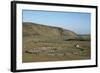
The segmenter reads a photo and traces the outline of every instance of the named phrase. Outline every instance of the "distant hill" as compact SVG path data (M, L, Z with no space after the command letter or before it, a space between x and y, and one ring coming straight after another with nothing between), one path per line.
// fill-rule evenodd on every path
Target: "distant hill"
M76 33L72 31L58 27L49 26L40 24L27 22L23 22L23 37L31 37L29 38L33 37L33 39L44 40L62 40L73 39L77 39L78 37Z

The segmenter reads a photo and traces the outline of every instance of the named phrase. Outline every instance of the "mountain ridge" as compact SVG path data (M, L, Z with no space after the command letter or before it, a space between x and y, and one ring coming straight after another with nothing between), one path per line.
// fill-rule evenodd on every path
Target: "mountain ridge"
M43 37L54 38L63 39L61 40L73 39L77 39L78 37L76 33L72 31L58 27L50 26L45 25L36 23L27 22L23 22L23 35L24 37L28 36L29 37L33 37L37 36L38 38L38 36Z

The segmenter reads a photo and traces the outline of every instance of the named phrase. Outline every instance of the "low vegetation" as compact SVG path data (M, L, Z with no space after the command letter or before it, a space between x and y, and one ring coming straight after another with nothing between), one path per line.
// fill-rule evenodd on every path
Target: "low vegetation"
M47 26L34 23L23 23L23 52L22 50L23 54L22 60L24 63L31 62L39 62L52 61L56 61L73 60L81 60L90 59L91 57L90 53L91 49L90 44L90 35L78 35L75 33L71 31L56 27Z

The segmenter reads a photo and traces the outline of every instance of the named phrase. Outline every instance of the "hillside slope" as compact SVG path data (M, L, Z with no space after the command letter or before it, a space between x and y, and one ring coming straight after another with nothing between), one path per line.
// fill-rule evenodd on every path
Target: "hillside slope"
M49 40L64 40L71 39L75 39L79 36L75 35L77 34L73 32L69 30L68 30L58 27L48 26L35 23L24 22L23 25L23 37L32 37L36 39L37 37L39 41L40 40L44 40L42 39Z
M22 54L23 58L22 56L22 61L23 63L32 62L41 62L52 61L56 61L73 60L78 60L89 59L91 58L90 49L90 40L86 41L84 41L80 39L78 40L79 37L83 39L87 38L88 37L81 35L83 36L79 35L78 35L72 31L58 27L48 26L40 24L34 23L24 22L23 25L23 35L22 39L23 37L22 44L22 52L23 52ZM80 47L76 47L77 43Z

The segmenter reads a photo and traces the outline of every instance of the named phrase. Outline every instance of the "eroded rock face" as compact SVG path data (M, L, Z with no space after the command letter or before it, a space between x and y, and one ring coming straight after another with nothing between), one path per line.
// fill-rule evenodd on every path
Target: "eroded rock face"
M57 27L48 26L40 24L35 23L31 23L25 22L23 24L23 36L26 37L38 37L36 38L46 37L43 39L49 39L53 40L51 39L56 40L54 39L59 40L64 40L71 39L75 39L79 36L75 35L77 34L69 30Z

